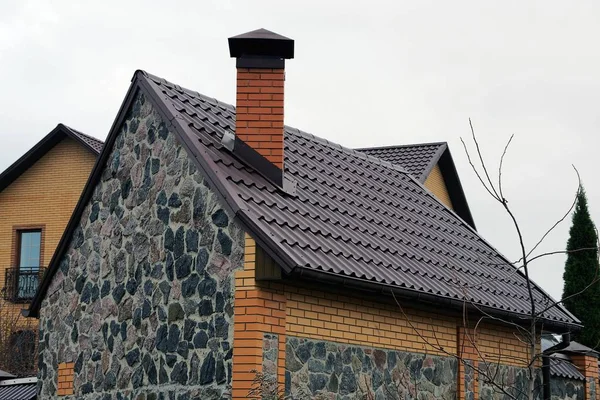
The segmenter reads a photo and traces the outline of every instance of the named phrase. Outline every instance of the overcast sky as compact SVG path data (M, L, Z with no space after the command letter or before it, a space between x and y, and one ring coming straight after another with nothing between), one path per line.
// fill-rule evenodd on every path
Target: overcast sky
M578 185L571 164L576 164L586 188L593 217L600 222L600 185L597 180L600 121L600 51L600 1L355 1L124 1L0 1L0 144L0 171L8 166L60 122L104 140L137 68L229 103L235 100L235 61L229 58L227 37L262 27L295 39L296 58L286 63L286 123L352 148L446 140L449 144L479 232L508 257L518 256L518 240L507 216L481 187L466 161L459 137L469 137L468 117L472 118L487 160L496 168L505 141L514 133L515 138L504 165L505 193L522 226L527 244L532 246L549 226L568 209ZM563 255L532 265L532 278L556 298L562 294ZM570 218L548 240L543 250L565 249Z

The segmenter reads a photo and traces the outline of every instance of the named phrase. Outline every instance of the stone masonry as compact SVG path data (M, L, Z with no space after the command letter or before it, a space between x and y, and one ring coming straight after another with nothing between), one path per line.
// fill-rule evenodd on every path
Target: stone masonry
M443 357L350 345L292 337L288 336L286 346L286 361L285 392L302 399L304 394L309 394L308 398L331 399L372 399L377 400L415 398L422 399L456 399L456 385L457 363L453 357Z
M143 95L138 94L120 131L103 172L102 178L83 214L41 308L40 324L39 393L45 399L57 397L57 367L59 363L74 362L74 399L226 399L232 379L233 313L233 271L243 266L243 233L221 207L219 201L176 138Z

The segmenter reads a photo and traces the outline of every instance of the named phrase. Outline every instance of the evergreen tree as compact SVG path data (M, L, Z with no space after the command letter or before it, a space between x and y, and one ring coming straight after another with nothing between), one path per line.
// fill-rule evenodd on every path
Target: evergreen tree
M598 302L600 298L600 281L585 289L591 283L600 279L598 256L598 239L596 229L588 211L587 198L582 186L579 192L570 230L570 235L567 245L568 254L563 277L564 281L563 299L567 299L563 303L569 311L582 321L584 327L578 336L578 342L592 348L600 348L600 308Z

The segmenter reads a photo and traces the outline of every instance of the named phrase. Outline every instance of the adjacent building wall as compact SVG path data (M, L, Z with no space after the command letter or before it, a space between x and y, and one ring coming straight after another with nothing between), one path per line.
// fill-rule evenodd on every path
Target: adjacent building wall
M445 205L451 209L453 209L453 207L446 185L440 168L438 164L436 164L428 176L423 185L428 189Z
M17 229L30 228L42 228L42 249L41 266L46 267L51 258L76 205L96 159L95 155L71 138L65 138L50 150L33 165L0 193L0 290L5 285L5 269L16 266ZM23 305L15 305L15 312L19 312Z
M219 399L228 397L232 375L233 321L233 271L242 267L244 245L243 233L221 207L219 201L178 142L143 96L138 95L112 149L102 176L71 240L41 307L40 328L39 397L47 399L65 395L80 399ZM58 372L59 365L71 365L74 376L71 382Z

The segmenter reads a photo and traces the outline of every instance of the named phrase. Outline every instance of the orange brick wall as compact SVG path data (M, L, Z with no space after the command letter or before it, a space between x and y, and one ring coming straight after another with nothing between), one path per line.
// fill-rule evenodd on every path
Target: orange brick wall
M508 327L483 323L469 336L476 342L476 349L469 340L470 349L466 351L460 345L461 330L463 325L462 314L443 310L438 312L423 310L411 305L409 300L400 300L402 309L391 299L375 299L367 294L356 296L346 292L315 289L294 284L255 280L256 243L246 234L245 269L236 273L235 294L233 378L234 398L245 398L254 376L251 370L262 371L262 349L264 333L278 333L280 353L278 367L279 384L283 386L285 369L285 335L336 342L442 356L457 355L461 351L468 359L521 367L527 365L527 348Z
M73 394L74 366L74 363L62 363L58 364L58 373L57 392L58 396L74 395Z
M597 400L600 396L600 391L598 390L599 378L598 358L592 355L580 354L571 355L571 360L580 370L582 374L586 377L585 388L585 400ZM596 384L596 392L592 393L592 385Z
M439 165L435 165L425 181L424 186L428 189L445 205L451 209L454 209L442 174Z
M279 168L283 169L284 101L284 84L285 74L283 69L259 69L237 68L236 135Z
M233 370L232 394L234 399L246 399L255 375L254 371L262 372L264 333L273 333L279 335L279 357L277 368L279 385L283 386L285 370L285 344L286 298L282 290L271 289L254 280L255 273L256 247L253 239L246 234L244 257L244 269L235 273L234 328Z
M66 138L58 144L0 193L0 288L4 286L6 268L13 266L14 260L14 226L43 226L42 266L47 266L62 235L67 223L78 200L96 159L95 155L70 138ZM23 308L23 304L15 306L16 311Z

